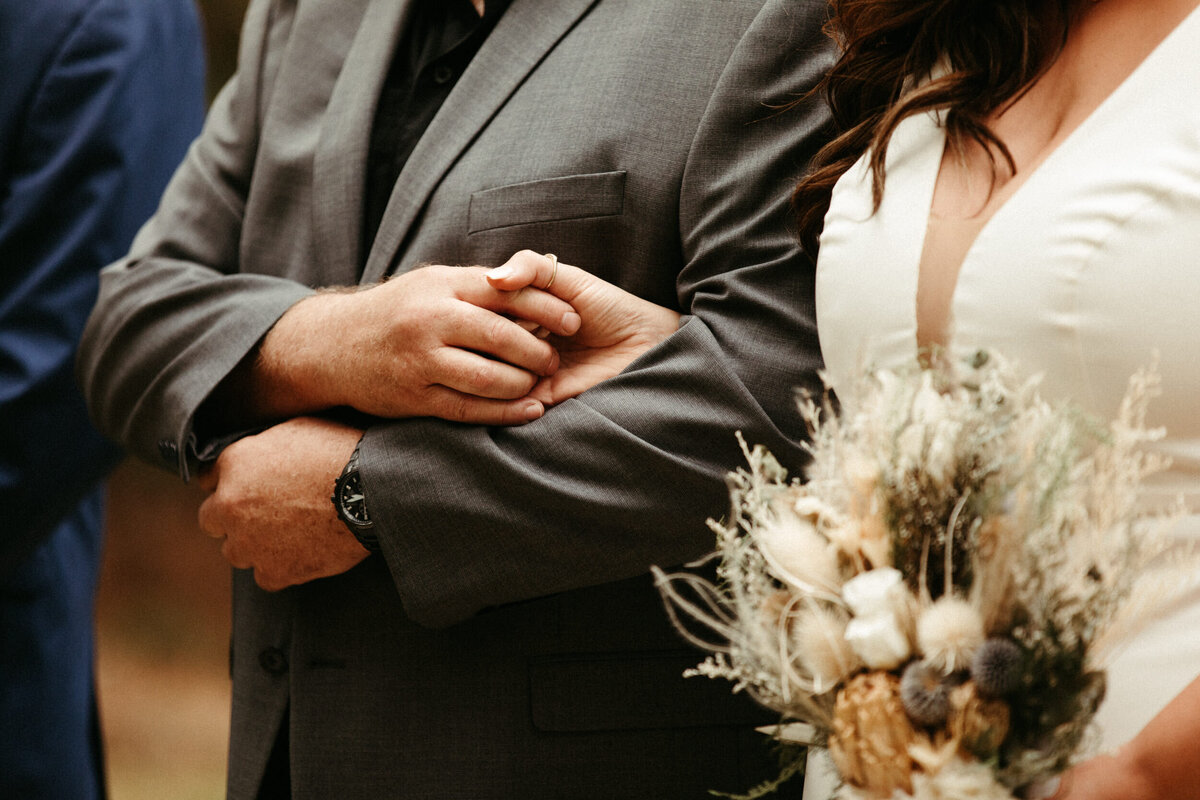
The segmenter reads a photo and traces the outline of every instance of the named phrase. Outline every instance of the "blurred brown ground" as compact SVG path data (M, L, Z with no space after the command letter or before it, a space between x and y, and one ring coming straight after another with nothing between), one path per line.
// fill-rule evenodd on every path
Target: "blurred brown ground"
M98 687L112 800L197 800L223 797L230 697L228 661L230 567L220 558L218 542L201 534L194 519L200 491L183 485L178 478L129 459L113 474L109 486L109 519L97 610L98 646Z
M107 535L97 608L98 683L111 800L211 800L224 797L230 692L228 665L230 570L219 554L219 544L200 533L194 517L202 495L194 486L184 486L177 477L128 459L110 479ZM197 0L205 25L209 62L209 98L235 69L237 37L247 0Z

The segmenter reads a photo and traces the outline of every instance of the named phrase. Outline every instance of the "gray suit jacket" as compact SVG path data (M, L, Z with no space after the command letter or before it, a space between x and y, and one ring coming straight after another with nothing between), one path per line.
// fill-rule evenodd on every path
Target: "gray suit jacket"
M701 798L709 788L744 789L757 779L765 743L748 728L760 715L721 684L680 677L697 658L670 629L645 571L697 558L713 546L704 518L726 512L725 472L741 463L735 430L797 464L803 432L792 391L820 367L813 312L813 266L791 237L787 200L791 187L825 134L829 115L814 99L780 111L810 87L831 61L819 0L514 0L412 154L398 182L361 277L360 233L368 132L391 49L413 0L253 0L244 26L239 72L217 99L205 129L127 258L104 271L101 300L85 334L79 372L99 425L134 452L187 474L235 430L196 432L196 409L289 306L319 286L369 281L428 262L496 264L521 247L549 252L687 315L678 332L616 377L523 427L496 429L428 420L372 421L363 443L363 478L384 551L344 575L269 595L236 575L230 797L253 797L279 723L288 714L295 797L530 798Z

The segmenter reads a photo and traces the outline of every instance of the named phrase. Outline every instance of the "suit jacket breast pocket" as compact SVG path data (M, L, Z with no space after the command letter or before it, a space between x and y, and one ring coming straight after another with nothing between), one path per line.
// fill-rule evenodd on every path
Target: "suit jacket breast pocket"
M471 194L469 210L469 234L519 225L618 215L623 212L626 171L613 171L541 179L482 190Z

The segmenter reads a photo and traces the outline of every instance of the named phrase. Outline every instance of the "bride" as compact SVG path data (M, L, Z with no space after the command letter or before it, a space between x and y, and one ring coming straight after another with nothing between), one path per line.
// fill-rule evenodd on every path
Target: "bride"
M795 193L801 238L818 257L817 310L820 340L828 374L844 405L854 403L850 388L856 369L865 362L888 368L936 352L994 348L1043 378L1044 395L1069 398L1103 418L1113 418L1130 374L1157 358L1165 395L1151 407L1168 436L1155 445L1174 465L1147 489L1148 502L1160 506L1181 494L1196 514L1175 527L1181 540L1200 540L1200 417L1192 407L1200 391L1193 318L1200 305L1200 27L1200 0L833 0L831 28L844 53L825 84L841 133L822 153ZM1109 668L1109 692L1098 716L1106 754L1070 771L1054 797L1071 800L1200 798L1200 672L1200 585L1188 598L1140 633ZM577 368L538 389L552 403L618 370L643 347L633 333L641 327L666 334L670 322L656 309L563 264L550 290L577 306L587 329L627 346L578 351ZM519 254L492 279L501 289L548 285L551 263L535 254ZM811 777L806 798L832 791Z
M888 367L929 352L995 348L1033 373L1044 373L1043 394L1070 398L1105 420L1114 417L1129 376L1158 355L1165 396L1151 407L1169 437L1157 446L1174 464L1146 490L1159 508L1181 493L1200 512L1200 420L1191 406L1200 389L1191 319L1200 294L1200 108L1193 99L1200 90L1200 14L1197 0L948 0L839 0L832 25L844 52L826 84L842 133L818 158L819 166L795 192L803 240L820 242L817 279L818 328L827 369L845 404L850 378L864 361ZM1125 743L1200 672L1200 588L1137 638L1109 668L1109 695L1097 716L1106 749ZM1191 771L1143 797L1200 797L1200 736L1185 737ZM1059 797L1138 797L1100 778L1097 765L1065 782ZM1180 538L1200 538L1200 516L1177 526ZM1105 770L1149 756L1131 748ZM1195 691L1181 699L1200 714Z

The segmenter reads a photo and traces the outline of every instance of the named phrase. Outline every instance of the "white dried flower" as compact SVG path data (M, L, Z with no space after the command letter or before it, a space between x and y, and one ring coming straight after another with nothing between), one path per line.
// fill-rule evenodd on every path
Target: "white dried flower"
M859 506L853 510L860 516L871 512L870 502L877 488L880 472L879 463L874 459L860 453L853 452L847 455L843 468L843 473L845 482L852 492L852 502Z
M953 478L957 467L959 451L958 438L962 429L960 422L944 419L931 423L914 422L905 427L896 439L898 466L901 472L918 471L938 484L944 485Z
M905 662L911 655L912 647L905 623L908 606L908 590L899 571L889 566L859 574L845 583L842 588L842 597L855 616L846 629L846 637L857 654L872 669L893 669Z
M991 769L982 763L955 757L933 775L914 771L912 797L916 800L1012 800L1012 794L997 781Z
M957 440L962 428L961 423L951 420L940 420L931 426L928 445L924 463L924 472L938 484L945 484L953 478L957 468L958 454Z
M817 526L823 524L841 524L842 518L840 512L819 498L809 494L800 494L791 505L791 509L796 515L806 519Z
M918 423L911 423L902 430L896 440L896 464L899 472L904 473L923 469L926 432L925 425Z
M824 529L825 535L836 548L845 555L861 570L891 566L891 547L890 534L880 513L876 513L865 517L848 519L835 526Z
M892 563L891 551L892 547L890 531L887 526L881 513L876 513L859 521L861 541L860 546L861 551L867 562L876 568L890 567Z
M917 622L917 640L919 651L927 663L946 674L967 668L976 649L985 641L983 623L977 610L967 602L946 594L922 612Z
M842 587L842 598L856 616L872 616L891 612L897 604L898 593L906 591L903 582L903 574L893 567L883 567L859 574L847 581Z
M891 412L906 398L910 390L907 380L889 370L880 369L869 372L869 380L864 381L862 396L857 398L859 411L854 417L852 423L855 428L869 427L872 423L881 423L889 417Z
M911 413L913 421L921 424L930 425L947 418L948 414L948 401L933 385L933 371L925 370L920 375L920 385L913 397L911 404Z
M890 611L886 613L867 617L854 617L846 627L845 638L855 652L869 668L879 670L893 670L909 659L912 650L910 641Z
M799 616L794 626L793 640L796 653L802 667L811 675L818 695L834 687L862 665L860 660L845 638L847 619L838 613L816 607Z
M758 547L776 577L801 591L810 592L815 589L836 594L840 588L840 577L836 552L825 537L819 532L812 519L786 511L773 515L755 528L754 533Z
M960 398L953 394L945 395L934 386L932 371L923 371L919 387L915 392L909 405L909 421L896 436L897 466L901 472L918 471L938 484L945 484L954 476L959 455L958 440L962 430Z
M791 477L765 449L741 442L748 466L729 475L733 513L713 526L722 556L717 585L693 575L658 576L676 624L690 641L714 652L694 673L727 679L765 705L811 725L829 744L845 783L837 796L862 800L1012 800L1002 787L1026 785L1069 762L1100 698L1104 680L1096 673L1069 697L1080 653L1086 670L1101 668L1112 647L1155 607L1176 595L1156 575L1152 585L1136 583L1161 549L1137 524L1139 483L1162 462L1143 448L1159 434L1146 428L1146 404L1158 389L1154 374L1135 376L1118 420L1106 431L1076 407L1047 404L1038 398L1035 385L993 358L976 357L957 375L948 354L927 370L915 363L897 372L872 371L841 393L843 414L808 397L799 407L810 432L811 461L803 477ZM917 731L903 710L899 673L920 645L920 655L909 678L952 685L948 720L934 731ZM1024 657L1012 663L982 644L984 631L1009 639ZM930 601L928 590L964 597ZM989 762L1003 743L1006 763ZM913 772L912 786L889 778ZM879 672L844 669L860 661ZM854 573L867 573L861 582L839 583ZM881 568L894 566L904 572L904 581ZM960 683L969 664L977 678ZM908 585L923 585L920 601ZM927 723L941 716L917 711ZM1019 691L1007 691L1019 676Z

